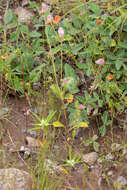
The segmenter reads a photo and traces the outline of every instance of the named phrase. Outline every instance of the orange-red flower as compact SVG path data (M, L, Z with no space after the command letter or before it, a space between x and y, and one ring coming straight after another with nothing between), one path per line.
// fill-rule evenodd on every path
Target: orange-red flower
M74 98L74 96L72 94L67 100L68 103L72 103Z
M111 74L108 76L107 77L108 80L111 80L115 77L113 76L115 75Z
M8 53L4 53L6 54L0 57L3 59L6 59L8 57Z
M61 17L58 15L56 15L53 21L54 24L58 24L59 20L60 22Z
M98 18L97 23L101 25L102 23L100 19L99 20Z

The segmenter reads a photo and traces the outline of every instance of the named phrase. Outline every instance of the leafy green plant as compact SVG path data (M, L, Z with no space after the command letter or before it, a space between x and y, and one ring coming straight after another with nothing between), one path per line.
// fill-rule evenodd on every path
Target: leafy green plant
M101 117L103 124L100 128L101 137L102 135L103 137L106 133L106 127L110 125L111 125L112 122L113 121L108 119L108 114L106 110Z
M77 164L81 162L81 156L75 156L77 155L72 156L72 149L73 148L69 147L69 155L68 156L69 158L63 161L66 163L62 165L64 166L68 166L73 167Z
M100 146L98 142L95 142L98 140L98 136L96 135L93 136L93 137L85 141L85 145L90 146L88 145L92 145L95 151L98 152L99 150L99 146Z
M31 129L38 130L43 130L44 133L46 133L50 125L51 126L52 125L51 121L53 118L56 112L50 112L52 113L48 113L50 114L45 118L40 119L38 115L37 117L37 115L33 113L33 114L38 121L40 123L35 123L32 125L38 126Z

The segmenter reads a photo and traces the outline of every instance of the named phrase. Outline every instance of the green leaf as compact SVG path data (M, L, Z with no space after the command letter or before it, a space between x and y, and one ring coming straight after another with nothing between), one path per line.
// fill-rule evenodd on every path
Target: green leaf
M101 11L99 7L96 3L92 2L89 3L90 9L91 10L96 14L98 15L102 12Z
M65 64L64 68L65 74L66 79L68 77L72 77L77 80L77 75L75 71L69 64Z
M91 139L89 139L85 141L85 144L88 145L93 143Z
M84 44L82 43L77 44L79 45L74 45L74 49L72 51L73 54L76 55L77 55L80 50L84 47Z
M105 126L108 120L108 114L106 110L101 118L103 122L103 123Z
M97 152L99 151L99 146L100 146L98 142L94 142L93 145L94 150Z
M116 69L119 70L120 70L121 66L123 65L123 61L120 60L116 60L115 65Z
M36 31L32 31L30 34L30 37L41 37L41 34L40 33Z
M106 133L106 126L104 124L103 126L101 126L100 131L102 138Z
M14 16L12 11L13 10L9 9L5 12L4 19L5 24L9 24L13 19Z
M87 65L79 62L76 62L76 66L80 69L86 70L87 69Z
M59 87L57 86L59 85L53 84L52 83L51 87L50 87L53 92L56 96L56 97L61 99L61 91Z
M125 42L120 42L118 43L119 47L121 47L127 49L127 43Z
M66 89L69 90L70 93L74 94L78 92L79 91L78 86L78 82L75 78L71 77L67 78L67 80L68 80L66 84Z
M29 34L29 30L28 26L24 25L21 25L20 30L21 32L25 34ZM33 32L34 32L34 31L33 30ZM33 37L33 36L32 35L32 37Z
M51 53L55 54L58 53L61 49L61 47L59 46L56 47L51 49Z
M81 28L82 24L81 20L74 14L72 14L71 17L73 23L76 28Z

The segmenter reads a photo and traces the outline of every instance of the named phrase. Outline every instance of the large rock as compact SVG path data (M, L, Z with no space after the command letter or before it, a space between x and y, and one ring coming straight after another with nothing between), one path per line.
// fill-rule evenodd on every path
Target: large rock
M0 169L0 184L3 190L32 190L32 180L30 174L24 171L14 168L9 168L7 169Z

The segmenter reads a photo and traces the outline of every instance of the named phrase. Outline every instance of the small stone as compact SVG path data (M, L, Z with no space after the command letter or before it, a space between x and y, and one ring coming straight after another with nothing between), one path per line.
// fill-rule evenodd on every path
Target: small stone
M83 128L81 127L77 129L76 133L75 138L78 138L83 137Z
M113 176L113 171L111 170L109 171L108 171L107 175L109 176Z
M30 149L26 149L28 150L25 150L24 154L24 158L25 160L30 157L31 152Z
M32 137L37 138L37 136L38 136L36 131L32 130L27 130L27 134L31 136Z
M38 141L37 139L27 136L26 138L26 142L29 148L30 147L40 147L39 139Z
M127 185L127 180L124 178L126 177L120 176L119 175L114 183L114 185L118 190L122 190L123 186Z
M21 146L19 150L19 152L25 152L25 147L23 146Z
M94 152L89 153L82 156L84 157L82 157L85 163L86 163L90 165L92 165L97 161L98 157L98 153Z
M56 162L54 162L49 159L48 159L46 160L45 160L44 164L44 168L52 174L55 172L60 173L64 170L59 166L58 166Z
M114 155L113 155L110 153L106 155L105 158L107 160L113 160L114 159Z
M41 85L41 83L39 82L34 82L32 86L33 86L33 90L37 90L40 89Z
M22 7L29 5L30 1L31 0L22 0Z
M90 115L93 109L93 108L89 103L87 106L87 110L86 110L88 117Z
M123 149L121 144L115 143L114 142L111 146L111 150L114 152L119 151Z
M96 110L94 110L92 115L95 116L97 113L98 115L98 108L98 107L94 109Z

